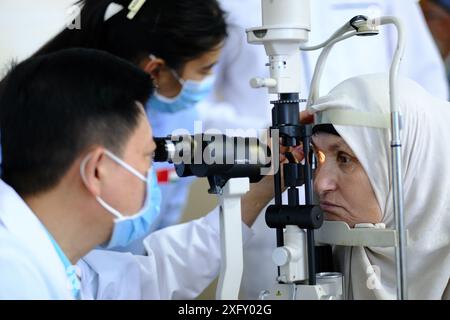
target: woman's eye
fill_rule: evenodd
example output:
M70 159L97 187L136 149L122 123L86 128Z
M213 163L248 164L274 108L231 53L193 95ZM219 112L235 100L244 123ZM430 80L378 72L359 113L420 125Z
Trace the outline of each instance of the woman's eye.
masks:
M352 162L352 158L348 155L344 153L338 153L337 157L338 163L343 164L348 164Z

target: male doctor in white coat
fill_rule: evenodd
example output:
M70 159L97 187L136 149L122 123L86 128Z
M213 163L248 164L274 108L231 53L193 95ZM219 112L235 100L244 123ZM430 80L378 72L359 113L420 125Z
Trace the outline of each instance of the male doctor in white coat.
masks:
M1 144L3 149L2 176L0 185L0 299L108 299L195 298L218 275L220 260L220 241L217 210L201 219L154 233L143 241L149 256L134 256L130 254L92 249L127 245L147 232L159 213L158 192L152 171L152 155L155 149L151 129L143 107L151 92L152 84L149 76L132 65L106 53L85 49L71 49L30 59L16 66L0 84L0 116ZM251 235L250 227L263 207L250 191L242 200L244 243ZM262 185L254 185L259 194L268 188Z

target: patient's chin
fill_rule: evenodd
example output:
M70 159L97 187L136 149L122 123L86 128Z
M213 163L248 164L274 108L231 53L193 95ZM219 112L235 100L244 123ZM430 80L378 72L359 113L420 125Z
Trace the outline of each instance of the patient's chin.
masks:
M349 221L340 215L334 213L328 212L324 212L324 219L328 221L338 221L345 222L351 227L355 226L354 225L354 223L350 221Z
M336 221L344 221L341 216L334 213L326 212L324 212L324 218L325 220Z

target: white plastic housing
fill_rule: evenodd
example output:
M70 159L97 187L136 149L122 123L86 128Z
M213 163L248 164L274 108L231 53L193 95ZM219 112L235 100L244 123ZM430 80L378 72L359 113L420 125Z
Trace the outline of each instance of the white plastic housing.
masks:
M270 73L271 78L264 81L258 81L261 83L268 83L269 93L291 93L298 92L300 87L300 54L299 50L300 44L308 40L308 34L310 30L310 4L309 0L262 0L263 25L259 27L247 29L247 39L250 44L263 44L269 57Z
M306 236L305 231L295 226L286 226L284 234L284 246L276 248L272 256L273 261L280 267L280 275L279 280L285 283L293 283L291 282L306 280L308 276L307 271L307 258L304 254L307 252L306 243Z

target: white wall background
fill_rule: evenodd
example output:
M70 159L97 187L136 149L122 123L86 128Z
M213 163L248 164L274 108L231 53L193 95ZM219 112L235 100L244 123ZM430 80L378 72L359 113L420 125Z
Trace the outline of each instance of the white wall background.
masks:
M70 9L76 0L0 0L0 79L4 74L5 69L13 59L20 61L26 58L52 37L56 34L70 22Z

